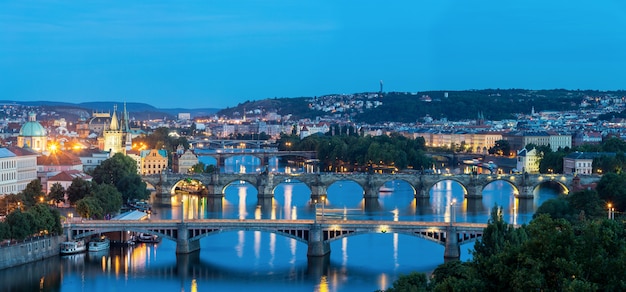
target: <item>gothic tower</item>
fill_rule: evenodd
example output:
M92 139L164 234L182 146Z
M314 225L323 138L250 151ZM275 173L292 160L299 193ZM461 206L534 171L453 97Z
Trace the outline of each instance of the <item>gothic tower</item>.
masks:
M120 153L125 154L125 151L123 137L123 132L120 127L116 112L117 108L115 104L113 114L111 118L111 122L109 128L103 131L104 141L104 151L109 151L111 157L116 153Z

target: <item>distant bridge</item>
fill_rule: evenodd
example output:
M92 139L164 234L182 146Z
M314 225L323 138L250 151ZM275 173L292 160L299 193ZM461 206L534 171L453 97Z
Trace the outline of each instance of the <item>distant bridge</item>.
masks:
M316 158L317 154L315 151L282 151L262 149L222 149L214 152L194 151L194 154L198 156L206 156L213 157L216 161L216 165L217 169L223 166L226 159L237 156L251 156L259 159L261 165L269 165L269 159L277 157L301 157L304 159L312 159Z
M72 222L64 224L64 231L69 239L88 238L92 236L110 232L137 232L154 234L176 242L176 253L189 253L201 249L199 240L207 236L229 231L260 231L273 233L295 239L308 245L307 255L314 257L324 256L330 253L330 242L349 236L370 233L394 233L405 234L422 238L444 245L444 258L460 258L460 244L474 241L481 237L486 224L438 222L394 221L340 220L242 220L217 219L196 219L192 220L142 220L136 221L114 220L91 220L79 222Z
M561 192L566 194L578 184L588 184L599 180L600 176L582 176L573 181L575 175L549 174L508 174L504 175L496 174L463 174L459 175L441 174L375 174L353 173L317 173L291 174L264 172L266 173L238 174L224 174L220 173L208 174L167 174L144 176L143 180L154 186L161 203L169 204L171 197L176 190L191 180L197 181L201 186L200 194L210 197L217 198L223 197L226 187L234 183L246 182L257 188L259 200L273 198L275 188L282 183L298 181L303 183L311 190L311 199L318 200L325 198L327 194L327 189L334 183L341 181L353 181L362 187L365 201L379 198L379 189L388 182L395 181L405 181L412 189L415 198L428 198L431 189L438 183L444 181L454 181L462 186L465 198L482 199L482 192L485 187L493 182L500 181L510 184L513 188L515 198L533 198L534 189L545 184L560 188Z

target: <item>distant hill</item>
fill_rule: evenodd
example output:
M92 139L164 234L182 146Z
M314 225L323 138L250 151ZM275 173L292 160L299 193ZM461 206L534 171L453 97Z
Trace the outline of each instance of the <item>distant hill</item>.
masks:
M16 101L0 100L0 104L18 104L28 106L40 106L52 111L58 112L62 116L74 120L83 117L90 117L93 112L113 112L114 106L117 106L118 114L123 110L124 103L114 102L95 102L73 103L50 101ZM212 115L220 109L210 108L186 109L182 108L160 109L144 103L137 103L129 102L125 104L131 118L143 120L148 119L156 119L160 118L175 119L177 118L178 113L190 113L191 117L206 116Z

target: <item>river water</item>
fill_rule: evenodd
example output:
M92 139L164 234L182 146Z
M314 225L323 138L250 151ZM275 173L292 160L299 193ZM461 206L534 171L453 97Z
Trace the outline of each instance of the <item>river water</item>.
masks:
M241 290L272 291L282 290L297 291L371 291L388 288L399 276L413 271L430 272L443 262L443 246L417 237L390 233L366 234L345 238L331 243L331 252L328 257L307 259L307 244L279 235L256 231L233 231L202 238L200 251L187 255L175 255L175 242L164 240L158 244L141 244L131 247L115 247L104 253L56 257L10 269L0 271L0 281L3 291L203 291ZM337 182L329 188L325 206L311 204L309 189L304 184L293 181L276 187L274 199L259 205L255 188L246 184L233 184L227 188L223 199L218 201L180 194L173 198L171 206L155 206L152 218L173 219L213 218L312 219L316 214L336 218L382 220L451 221L487 223L492 206L504 206L505 220L517 224L528 223L537 207L544 201L558 195L550 189L536 189L534 199L519 200L514 198L512 188L504 182L493 182L484 189L482 200L464 200L461 186L451 181L440 182L431 190L430 199L416 201L409 186L401 181L389 182L393 192L382 194L374 206L365 206L361 187L350 181ZM473 243L461 246L461 260L468 260Z

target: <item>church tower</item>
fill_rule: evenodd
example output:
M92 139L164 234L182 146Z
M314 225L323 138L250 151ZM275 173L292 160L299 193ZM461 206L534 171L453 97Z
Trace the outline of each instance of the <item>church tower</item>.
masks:
M129 121L129 116L126 107L126 102L124 102L124 110L123 115L124 125L125 145L125 151L127 152L131 150L132 150L132 138L128 121Z
M123 137L123 132L120 127L116 112L117 108L115 104L113 114L111 118L111 122L109 128L103 131L104 141L104 151L109 151L111 157L116 153L120 153L125 154L125 151Z

